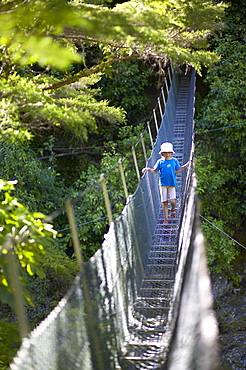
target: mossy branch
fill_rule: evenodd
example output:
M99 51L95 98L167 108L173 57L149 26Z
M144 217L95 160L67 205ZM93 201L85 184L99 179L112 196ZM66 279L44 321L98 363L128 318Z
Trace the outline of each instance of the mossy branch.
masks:
M105 62L103 62L100 64L89 69L86 69L75 75L57 83L53 84L50 85L42 89L45 91L46 90L52 90L57 89L63 86L71 84L76 82L80 79L84 77L87 77L93 74L97 73L101 71L107 66L115 62L118 62L129 59L139 58L141 56L138 54L133 54L135 55L130 55L122 57L120 57L114 58L116 57L111 58Z

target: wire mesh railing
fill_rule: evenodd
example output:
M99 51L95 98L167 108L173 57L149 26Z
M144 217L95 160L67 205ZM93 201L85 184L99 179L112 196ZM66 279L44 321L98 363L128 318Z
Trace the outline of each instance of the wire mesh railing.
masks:
M125 345L125 353L122 359L123 369L127 370L160 369L165 362L173 332L171 323L173 322L172 307L173 303L177 298L175 287L177 264L179 255L178 248L178 238L181 220L180 215L184 206L182 189L189 183L192 165L190 167L187 175L182 176L178 174L179 186L177 190L177 195L176 216L167 223L163 223L163 212L161 208L155 229L147 263L139 294L134 305L134 318L130 327L130 335ZM188 76L181 76L177 92L173 100L176 101L176 108L172 114L175 123L173 128L172 139L175 151L175 155L182 163L184 160L184 150L186 145L191 145L192 141L185 142L185 134L188 129L192 133L193 121L194 87L194 71ZM190 146L189 148L190 162L192 164L192 151ZM193 104L189 104L190 98L190 94L193 98ZM192 224L188 226L192 228Z

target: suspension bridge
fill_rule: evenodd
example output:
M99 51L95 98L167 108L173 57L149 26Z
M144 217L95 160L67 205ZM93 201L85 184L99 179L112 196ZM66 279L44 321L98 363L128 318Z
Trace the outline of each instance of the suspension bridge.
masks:
M207 271L203 236L200 229L198 203L196 193L196 180L193 163L194 148L193 143L195 71L191 70L187 75L177 74L169 71L169 87L165 79L167 98L163 91L158 101L160 121L154 109L152 119L147 124L153 152L147 161L148 167L153 167L158 157L160 144L165 141L172 141L176 157L181 164L190 161L189 168L178 174L177 205L175 218L164 224L158 188L158 175L147 173L141 177L136 190L128 199L121 215L115 221L109 215L110 225L102 246L88 262L81 261L81 269L69 291L45 320L24 339L20 348L9 369L14 370L59 370L88 369L111 370L156 369L185 370L191 369L208 370L216 368L217 355L216 350L217 326L212 309L212 300L210 282ZM153 140L153 129L159 133Z

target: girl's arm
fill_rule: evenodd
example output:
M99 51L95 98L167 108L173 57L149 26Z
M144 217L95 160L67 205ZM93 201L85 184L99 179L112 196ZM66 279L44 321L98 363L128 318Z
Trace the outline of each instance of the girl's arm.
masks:
M151 168L145 167L147 168L143 168L142 171L143 174L147 171L152 173L156 173L158 171L156 170Z
M189 161L183 165L177 170L175 172L176 174L180 172L186 168L189 164Z

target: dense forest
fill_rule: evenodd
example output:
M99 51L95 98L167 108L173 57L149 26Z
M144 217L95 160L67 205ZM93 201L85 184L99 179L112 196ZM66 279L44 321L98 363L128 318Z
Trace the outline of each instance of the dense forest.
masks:
M196 0L192 2L183 0L163 1L126 2L49 0L45 1L5 0L0 5L1 42L0 47L1 58L0 67L1 164L0 173L1 196L0 299L0 369L6 369L20 342L16 321L8 265L8 251L13 250L21 268L21 284L24 290L28 319L31 329L44 319L69 288L78 270L77 263L73 251L69 225L64 207L66 199L74 199L74 208L82 252L85 259L90 258L100 246L108 226L101 187L98 181L101 173L107 174L113 213L117 215L124 207L124 192L120 184L118 160L124 157L124 169L129 193L133 193L137 184L131 152L132 145L138 142L154 107L170 62L178 73L193 66L197 71L195 149L198 191L201 202L202 225L208 244L208 262L211 272L223 273L237 285L241 276L235 273L235 265L245 252L240 249L233 239L245 245L245 182L245 93L245 35L246 1L225 2Z
M201 89L198 80L197 93L196 142L196 170L199 181L199 192L202 203L202 213L209 221L229 235L234 236L238 241L245 245L246 236L245 231L245 205L245 175L244 171L245 163L245 106L244 101L246 92L245 87L246 80L245 59L245 2L233 1L225 11L225 21L226 27L214 36L210 41L212 49L217 51L221 57L220 62L215 64L206 71ZM203 224L205 234L209 242L208 257L211 269L218 272L224 270L232 278L237 278L231 270L239 252L246 253L240 247L235 249L235 243L226 236L216 232L214 227L210 228L209 223Z

